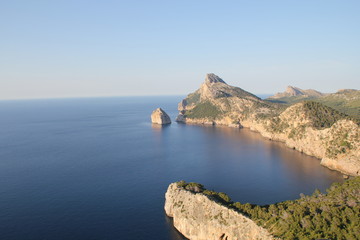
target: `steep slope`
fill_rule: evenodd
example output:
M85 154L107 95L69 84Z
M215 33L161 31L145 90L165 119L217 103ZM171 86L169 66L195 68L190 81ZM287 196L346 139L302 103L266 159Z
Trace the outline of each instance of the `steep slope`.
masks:
M322 159L321 164L349 175L360 175L360 133L358 122L345 115L331 108L316 102L303 102L295 104L287 108L283 105L264 101L240 88L229 86L221 79L213 74L207 74L205 80L198 91L188 95L179 105L179 115L176 121L193 124L210 124L214 125L218 124L234 127L246 127L258 132L267 138L283 142L288 146L302 152Z
M209 199L207 195L203 193L202 189L195 191L189 191L184 188L178 183L171 183L165 195L165 211L168 216L173 218L174 227L186 237L192 240L228 240L232 239L245 240L269 240L274 239L268 232L267 230L257 225L255 222L243 215L233 209L228 208L216 201ZM201 187L201 184L194 184L194 187Z

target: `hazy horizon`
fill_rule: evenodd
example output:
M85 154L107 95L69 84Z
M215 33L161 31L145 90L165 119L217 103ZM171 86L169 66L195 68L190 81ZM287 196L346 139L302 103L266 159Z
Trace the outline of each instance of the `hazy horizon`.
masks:
M185 95L197 89L203 81L206 73L214 72L230 85L236 86L252 93L273 94L284 91L288 85L330 93L342 89L358 89L360 76L360 31L358 27L360 2L356 1L303 1L299 2L279 1L221 1L184 1L178 2L150 1L110 1L102 2L81 0L56 2L46 1L19 1L2 2L0 10L0 23L2 34L0 41L0 99L68 98L87 97L167 95Z
M64 99L77 99L96 98L132 98L151 97L186 97L189 93L185 94L181 94L165 95L128 95L100 96L79 96L53 97L43 97L23 98L6 98L0 99L0 101L22 100L41 100ZM261 98L263 97L261 96L270 96L274 94L265 94L259 93L261 94L252 93L255 95Z

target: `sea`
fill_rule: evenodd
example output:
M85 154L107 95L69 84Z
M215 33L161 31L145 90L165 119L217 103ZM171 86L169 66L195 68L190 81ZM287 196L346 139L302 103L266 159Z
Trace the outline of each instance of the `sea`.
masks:
M333 182L342 182L342 174L320 166L320 160L286 147L281 143L264 139L260 134L244 129L222 127L187 125L174 122L167 126L151 125L150 113L158 107L163 108L174 121L177 114L177 103L185 96L167 96L163 97L127 97L19 100L0 101L0 239L11 240L136 240L179 240L185 238L172 226L172 219L166 216L164 209L165 193L169 184L181 180L201 183L208 189L226 193L235 201L265 205L281 201L299 198L300 193L311 194L316 188L324 192Z

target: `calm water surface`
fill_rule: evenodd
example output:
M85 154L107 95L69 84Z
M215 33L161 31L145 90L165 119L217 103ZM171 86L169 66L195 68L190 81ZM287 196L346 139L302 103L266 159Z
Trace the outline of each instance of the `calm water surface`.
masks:
M285 200L298 198L300 193L310 194L317 188L323 190L335 181L341 181L341 175L320 166L318 160L285 147L280 143L265 140L258 134L245 129L238 129L191 126L175 123L166 127L153 126L148 120L153 109L162 106L174 120L177 113L176 106L183 97L134 97L132 98L109 98L9 101L0 101L0 239L112 239L169 239L174 240L183 239L172 227L171 220L165 216L163 209L165 192L169 183L180 180L202 182L207 188L228 193L235 201L267 204Z

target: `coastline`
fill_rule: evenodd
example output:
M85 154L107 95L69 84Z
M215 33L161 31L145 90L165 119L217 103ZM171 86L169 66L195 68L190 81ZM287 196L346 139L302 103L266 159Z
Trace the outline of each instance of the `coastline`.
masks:
M342 164L341 165L342 161L337 159L337 160L326 158L305 149L298 146L298 144L291 144L285 139L268 132L264 130L262 124L253 124L252 125L253 121L245 121L240 124L234 124L230 123L226 120L222 120L218 121L217 120L209 121L206 119L187 119L183 117L179 118L180 114L176 120L177 123L183 124L203 126L208 126L219 127L217 126L232 128L245 128L260 135L265 139L271 141L275 141L281 143L285 146L291 149L295 150L299 152L318 159L321 165L333 171L339 172L347 176L359 176L360 174L359 170L356 170L357 166L348 166L348 163L345 162L346 169ZM354 169L357 171L350 171Z

